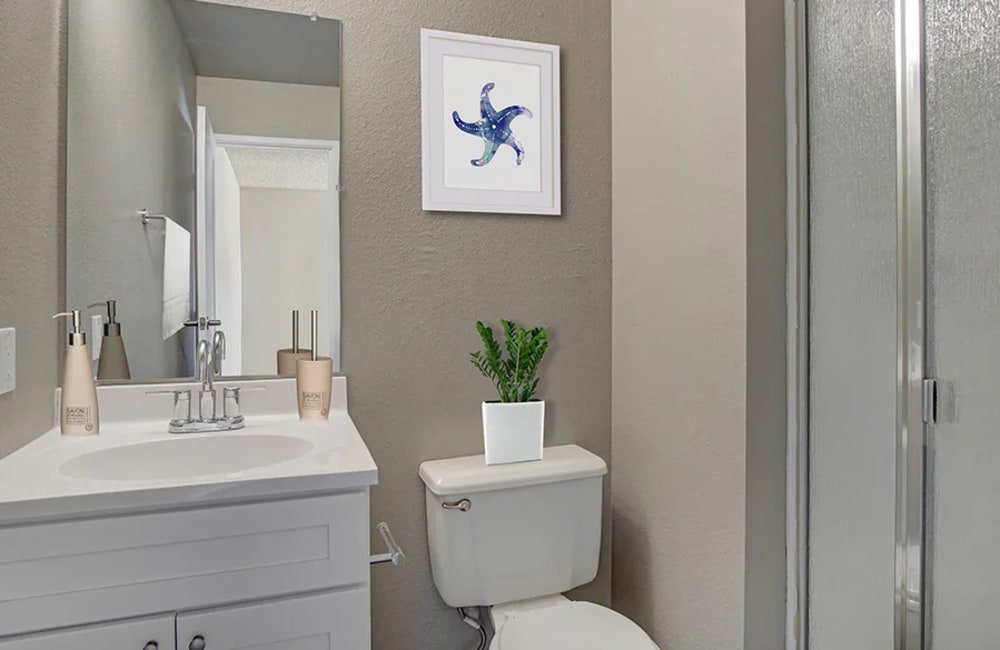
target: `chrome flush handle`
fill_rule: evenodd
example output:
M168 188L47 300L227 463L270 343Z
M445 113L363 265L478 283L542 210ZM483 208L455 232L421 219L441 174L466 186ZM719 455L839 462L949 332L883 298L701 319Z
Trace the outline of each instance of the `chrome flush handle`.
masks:
M442 508L446 510L459 510L465 512L471 510L472 505L470 499L464 498L455 502L442 502Z

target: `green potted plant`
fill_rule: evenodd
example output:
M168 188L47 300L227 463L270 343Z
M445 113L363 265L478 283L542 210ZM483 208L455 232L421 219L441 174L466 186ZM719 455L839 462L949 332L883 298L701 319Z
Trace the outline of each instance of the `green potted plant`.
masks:
M533 399L539 385L538 367L548 347L547 331L539 326L529 329L518 327L511 321L501 319L505 352L495 337L492 328L477 321L476 326L483 343L483 349L470 354L471 362L496 388L499 399L482 403L485 455L487 465L537 460L542 458L544 430L544 401Z

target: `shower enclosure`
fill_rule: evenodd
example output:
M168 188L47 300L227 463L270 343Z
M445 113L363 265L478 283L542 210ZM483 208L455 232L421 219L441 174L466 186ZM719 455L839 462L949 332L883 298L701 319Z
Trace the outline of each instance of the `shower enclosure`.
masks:
M803 271L800 301L809 307L800 319L809 341L800 351L804 398L799 439L804 448L801 481L809 505L800 524L808 551L801 581L800 648L812 650L983 650L1000 648L1000 0L801 0L796 21L800 70L799 155L807 173L800 176Z

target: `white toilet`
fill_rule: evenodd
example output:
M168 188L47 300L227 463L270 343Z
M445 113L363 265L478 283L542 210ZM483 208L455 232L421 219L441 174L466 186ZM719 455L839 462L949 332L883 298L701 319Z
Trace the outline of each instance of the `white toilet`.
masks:
M486 466L483 455L424 462L419 473L425 484L429 548L434 582L443 600L451 607L488 606L495 634L489 650L658 650L650 638L633 621L607 608L587 602L569 600L560 593L592 581L597 573L601 540L602 482L608 468L601 458L575 445L546 448L543 461Z

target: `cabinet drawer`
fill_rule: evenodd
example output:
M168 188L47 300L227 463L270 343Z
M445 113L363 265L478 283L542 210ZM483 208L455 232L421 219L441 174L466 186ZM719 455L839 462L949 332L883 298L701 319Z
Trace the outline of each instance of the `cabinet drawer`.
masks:
M296 597L263 603L177 615L177 649L182 650L204 646L208 650L370 650L370 619L369 590L365 587L355 589Z
M0 635L12 635L35 630L193 608L368 582L368 494L363 491L319 497L48 524L0 530Z
M0 650L175 650L175 619L173 615L160 617L29 636L13 640L0 641Z

